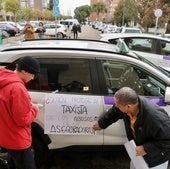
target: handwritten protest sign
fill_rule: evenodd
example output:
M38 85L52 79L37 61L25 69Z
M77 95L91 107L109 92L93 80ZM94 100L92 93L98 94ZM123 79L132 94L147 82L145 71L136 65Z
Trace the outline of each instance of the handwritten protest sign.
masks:
M48 134L57 134L78 135L94 135L95 133L92 128L92 125L98 120L99 114L102 110L101 109L101 97L99 96L74 95L59 94L50 94L46 96L45 107L45 133Z

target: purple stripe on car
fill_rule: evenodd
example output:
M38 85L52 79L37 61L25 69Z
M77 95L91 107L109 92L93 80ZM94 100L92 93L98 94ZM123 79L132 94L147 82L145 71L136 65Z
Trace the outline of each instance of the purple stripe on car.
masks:
M160 106L165 106L164 99L165 98L159 98L151 97L147 97L147 99L155 103ZM113 96L104 96L104 101L106 105L113 105L114 103L114 101Z
M163 58L165 60L170 60L170 56L168 55L164 55Z
M165 106L164 99L165 98L157 98L151 97L147 97L147 99L155 103L159 106Z
M104 101L106 105L113 105L114 103L114 101L113 96L104 96Z

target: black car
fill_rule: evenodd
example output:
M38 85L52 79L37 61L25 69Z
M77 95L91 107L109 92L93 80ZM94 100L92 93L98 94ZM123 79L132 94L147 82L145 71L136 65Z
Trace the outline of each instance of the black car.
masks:
M0 28L2 31L6 31L9 35L10 36L15 36L17 34L17 30L16 27L13 26L7 23L0 23Z

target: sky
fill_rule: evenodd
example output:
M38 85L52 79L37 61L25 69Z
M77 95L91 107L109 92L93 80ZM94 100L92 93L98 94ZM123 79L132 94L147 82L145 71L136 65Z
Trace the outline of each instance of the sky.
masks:
M90 5L90 1L92 0L59 0L59 4L60 14L67 15L69 15L74 16L74 12L75 8L83 5Z

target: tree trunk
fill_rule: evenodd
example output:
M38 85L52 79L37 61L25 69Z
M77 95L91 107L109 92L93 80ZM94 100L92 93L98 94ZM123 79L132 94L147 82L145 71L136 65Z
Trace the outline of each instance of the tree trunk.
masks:
M165 33L168 34L170 33L170 20L169 18L167 25L167 27Z

